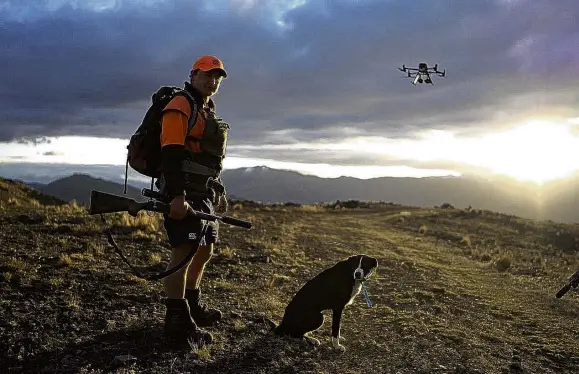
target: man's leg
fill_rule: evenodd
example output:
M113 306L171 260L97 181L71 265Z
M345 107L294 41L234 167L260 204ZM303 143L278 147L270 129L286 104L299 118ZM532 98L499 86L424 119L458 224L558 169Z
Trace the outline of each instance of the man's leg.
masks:
M210 243L209 245L200 246L197 252L190 263L186 278L185 289L199 289L204 270L206 265L212 257L214 248L214 244Z
M213 228L209 227L208 240L208 244L199 248L190 265L186 277L186 282L185 297L188 301L190 308L192 317L198 326L209 326L222 319L222 312L216 309L207 307L201 300L201 295L200 286L204 270L206 265L212 257L214 245L215 235Z
M190 339L194 344L209 344L213 341L211 334L198 328L196 324L191 317L191 311L187 300L185 297L185 285L189 264L173 274L164 279L164 285L167 298L165 301L166 308L165 325L165 332L168 336L180 340ZM167 269L169 269L179 264L187 255L191 249L196 247L198 244L183 244L172 247L171 257Z
M186 276L188 268L192 263L183 267L178 271L163 279L166 296L170 299L184 299ZM186 257L190 250L191 246L189 243L172 248L170 260L167 266L167 270L177 265Z

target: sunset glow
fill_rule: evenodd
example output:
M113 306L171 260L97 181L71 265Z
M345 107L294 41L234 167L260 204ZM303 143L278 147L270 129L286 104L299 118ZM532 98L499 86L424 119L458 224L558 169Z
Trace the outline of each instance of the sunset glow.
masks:
M272 168L290 170L322 177L349 176L359 178L372 178L385 176L408 177L443 176L449 175L458 176L469 167L486 170L491 173L540 184L546 181L560 179L579 169L579 135L573 132L574 121L560 122L530 121L507 130L487 133L478 137L459 137L449 131L431 130L418 133L414 138L396 139L373 137L360 137L337 143L312 142L308 143L251 145L230 146L228 150L230 155L225 162L225 167L231 169L264 165ZM0 161L7 162L15 161L26 162L77 164L100 164L123 165L125 161L127 140L89 137L61 137L50 139L50 143L31 145L9 143L0 149ZM296 154L304 150L315 152L334 152L342 155L363 156L375 161L357 165L344 165L319 162L306 163L261 156L265 152L289 151ZM240 151L256 156L244 157L235 154ZM456 165L458 170L442 166L449 164ZM381 157L390 161L381 164Z

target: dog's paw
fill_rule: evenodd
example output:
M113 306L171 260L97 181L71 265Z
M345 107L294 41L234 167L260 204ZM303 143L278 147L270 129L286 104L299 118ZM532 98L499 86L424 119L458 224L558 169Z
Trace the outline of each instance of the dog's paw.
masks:
M332 342L334 349L335 349L341 352L345 352L346 351L346 347L341 344L340 344L339 340L341 339L332 337Z
M315 338L307 336L305 336L306 341L310 344L315 346L319 346L321 344L319 340Z

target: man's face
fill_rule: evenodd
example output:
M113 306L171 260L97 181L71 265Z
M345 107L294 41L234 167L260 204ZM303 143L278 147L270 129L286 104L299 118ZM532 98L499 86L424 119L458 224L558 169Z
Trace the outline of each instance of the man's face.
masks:
M192 75L191 79L191 83L203 96L208 97L215 95L218 91L221 82L223 78L219 69L213 69L215 70L206 71L198 70Z

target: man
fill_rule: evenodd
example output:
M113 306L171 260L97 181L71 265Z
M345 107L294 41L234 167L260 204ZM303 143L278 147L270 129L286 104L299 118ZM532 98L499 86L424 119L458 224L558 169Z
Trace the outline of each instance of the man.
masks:
M211 98L218 92L222 79L228 77L222 61L214 56L201 56L194 64L190 73L190 81L185 83L185 88L191 97L180 95L173 98L164 109L162 114L161 153L163 172L159 182L160 191L170 203L170 213L164 216L164 225L172 250L168 268L172 268L183 260L192 249L199 247L190 264L164 279L166 298L165 334L178 340L188 340L198 344L210 344L213 339L210 333L198 328L212 325L221 319L221 311L208 307L201 301L200 285L204 269L213 254L213 248L218 236L218 222L209 222L187 215L190 208L208 213L215 213L214 205L226 197L217 190L207 187L207 180L219 180L227 139L229 126L215 115L215 104ZM200 237L201 229L204 224L209 224L205 237Z

